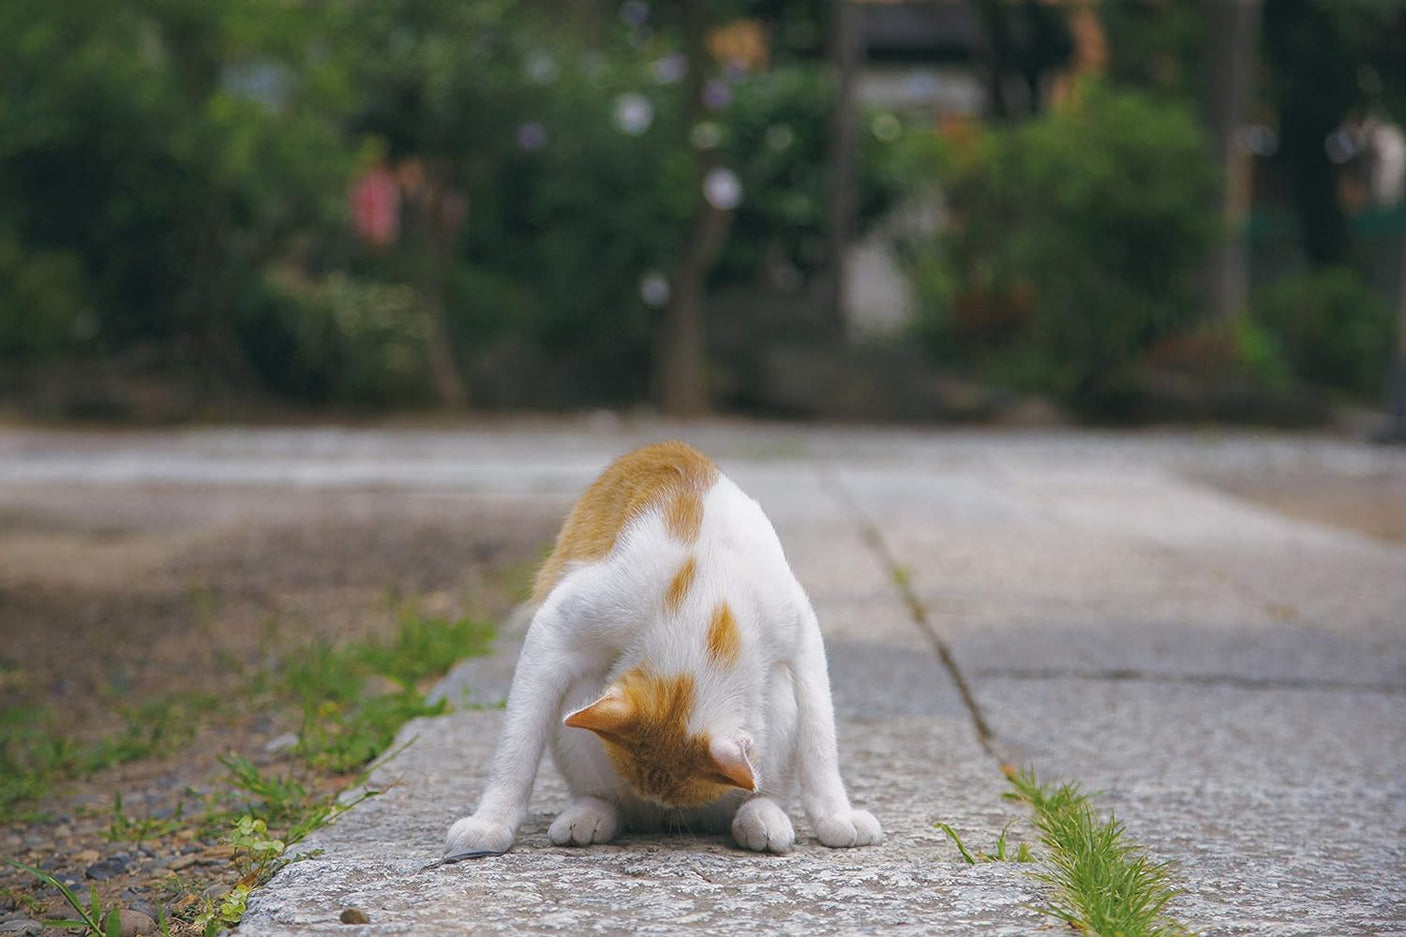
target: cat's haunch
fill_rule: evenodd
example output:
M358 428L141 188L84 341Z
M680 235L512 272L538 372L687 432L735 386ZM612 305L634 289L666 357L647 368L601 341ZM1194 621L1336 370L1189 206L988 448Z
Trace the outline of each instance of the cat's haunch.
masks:
M548 744L574 798L550 827L549 838L560 846L607 842L622 830L730 831L740 847L780 853L792 848L796 835L783 806L796 792L819 842L834 847L873 845L883 840L880 824L869 812L851 807L839 771L832 704L822 637L813 611L763 510L703 455L681 442L650 445L619 458L588 488L570 513L536 582L533 599L537 607L515 671L502 735L477 812L456 822L448 833L448 855L508 849L524 816L542 753Z

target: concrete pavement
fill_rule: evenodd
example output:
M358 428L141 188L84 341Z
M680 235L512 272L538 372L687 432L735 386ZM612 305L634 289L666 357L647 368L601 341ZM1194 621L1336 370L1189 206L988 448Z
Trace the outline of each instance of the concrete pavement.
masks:
M546 763L529 819L510 855L421 872L439 854L444 828L477 800L516 646L509 627L495 655L461 665L442 691L486 705L406 726L411 745L377 780L400 782L307 843L324 854L289 867L253 898L241 935L340 933L339 912L354 905L371 918L357 933L858 933L1025 934L1051 927L1034 909L1043 892L1024 867L1002 862L966 867L933 822L948 821L976 847L989 847L1018 809L1002 799L1001 761L1031 764L1042 779L1079 780L1158 858L1178 862L1186 891L1173 910L1188 927L1207 934L1406 934L1406 548L1272 515L1188 480L1201 471L1270 472L1286 466L1330 473L1406 476L1401 453L1327 440L1249 436L942 433L733 425L635 426L606 421L445 431L221 431L103 436L21 433L0 435L0 482L425 488L566 505L613 455L648 440L678 435L700 446L766 508L816 606L829 643L844 769L856 802L877 812L889 837L881 848L834 852L806 839L787 857L750 856L712 837L637 837L583 851L551 847L545 831L565 792Z

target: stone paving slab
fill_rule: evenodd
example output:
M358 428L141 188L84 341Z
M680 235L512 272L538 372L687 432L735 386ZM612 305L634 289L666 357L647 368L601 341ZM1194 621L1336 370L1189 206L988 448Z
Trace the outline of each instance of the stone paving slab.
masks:
M950 934L1024 934L1041 925L1034 882L1016 865L958 866L934 822L941 818L983 841L993 841L1003 822L999 777L975 742L963 705L931 655L906 645L842 636L830 644L842 756L853 800L877 812L890 832L884 845L866 850L829 850L809 840L805 824L798 819L799 845L783 857L756 856L734 848L723 836L635 836L587 851L552 846L545 829L566 800L565 788L548 761L540 776L529 816L510 854L421 873L420 867L438 857L445 828L476 800L500 725L499 710L470 710L408 726L404 736L419 739L381 774L400 783L306 842L326 855L290 866L254 898L240 934L287 935L345 931L337 918L345 907L360 907L372 920L359 934L543 933L779 933L932 933L937 921ZM476 687L480 699L502 694L514 649L511 643L491 658L461 666L451 681Z
M949 645L1004 756L1034 766L1044 779L1077 778L1157 856L1177 860L1187 889L1176 910L1189 925L1208 934L1380 934L1406 931L1406 561L1406 551L1358 536L1290 521L1143 465L1115 473L1095 464L1081 471L1000 465L983 478L997 493L954 520L954 537L925 524L923 506L944 501L949 481L940 471L906 478L900 499L883 471L847 468L842 478L911 576L931 627Z
M313 838L324 855L291 866L255 897L241 934L350 933L336 915L353 903L372 917L357 933L861 933L1026 934L1053 930L1034 910L1040 888L1015 864L962 865L933 822L944 819L982 847L1019 811L1003 800L997 760L978 743L969 711L931 642L944 643L991 729L996 752L1031 764L1042 778L1080 780L1159 858L1177 861L1188 890L1174 910L1202 934L1406 934L1406 549L1274 515L1194 483L1197 476L1329 473L1339 478L1406 478L1401 453L1340 440L1274 435L936 432L709 423L680 427L596 417L577 423L490 424L467 431L306 429L77 434L29 430L0 432L0 484L183 486L217 495L223 485L262 486L281 493L338 489L453 492L565 506L612 456L649 440L682 436L714 456L770 513L820 616L830 646L843 761L856 801L877 811L891 838L881 849L836 853L804 840L790 857L753 857L717 838L637 837L582 852L551 847L544 829L565 795L548 766L516 850L496 860L419 873L438 854L445 826L475 802L502 715L494 709L512 673L514 627L507 628L501 653L465 664L443 691L485 705L407 727L419 740L386 770L401 783Z

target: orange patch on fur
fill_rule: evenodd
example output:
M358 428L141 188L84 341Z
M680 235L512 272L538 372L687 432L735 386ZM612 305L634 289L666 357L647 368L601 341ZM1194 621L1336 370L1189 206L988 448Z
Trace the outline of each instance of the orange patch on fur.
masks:
M666 442L647 446L623 456L611 464L577 501L557 538L555 549L537 574L532 601L540 604L562 578L569 563L594 561L610 554L624 525L652 508L662 508L670 534L687 543L697 537L702 519L702 495L717 481L718 468L698 451L681 442Z
M705 734L689 735L688 723L694 703L695 685L692 676L685 674L669 677L655 675L642 668L635 668L621 677L617 684L631 708L633 716L628 725L608 734L600 734L607 752L618 773L642 796L668 806L697 806L718 799L732 786L719 770L711 755L709 737Z
M697 538L701 528L703 513L702 501L697 493L690 491L683 491L675 494L666 508L665 517L667 529L674 538L686 544L692 544Z
M665 596L665 607L672 612L677 612L693 583L696 573L696 560L690 556L682 565L672 579Z
M735 664L740 654L741 646L741 636L735 619L729 607L724 603L717 608L712 618L707 635L707 648L710 656L716 661L730 666Z

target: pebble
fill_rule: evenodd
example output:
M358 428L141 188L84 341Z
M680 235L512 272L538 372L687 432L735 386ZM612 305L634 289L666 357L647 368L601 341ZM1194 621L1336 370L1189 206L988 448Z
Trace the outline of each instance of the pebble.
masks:
M280 735L268 741L263 748L265 752L271 754L275 754L290 750L297 746L299 739L298 735L292 732L288 732Z
M94 863L88 866L86 873L87 877L96 881L104 881L118 875L124 874L129 866L127 860L116 857L112 857Z
M181 871L195 864L197 860L197 856L193 854L186 854L177 857L170 860L166 867L172 871Z
M340 914L340 921L344 924L364 924L369 923L369 918L362 910L355 908L347 908Z
M120 913L120 937L141 937L141 935L156 935L159 931L156 921L146 914L130 909L123 909L116 913Z
M14 919L0 924L0 933L9 937L35 937L41 933L44 925L27 917Z
M96 862L101 858L101 854L97 850L88 849L78 853L73 857L75 862L81 864L88 864Z

